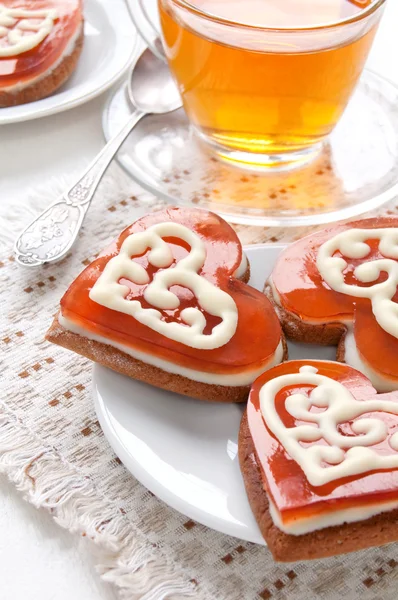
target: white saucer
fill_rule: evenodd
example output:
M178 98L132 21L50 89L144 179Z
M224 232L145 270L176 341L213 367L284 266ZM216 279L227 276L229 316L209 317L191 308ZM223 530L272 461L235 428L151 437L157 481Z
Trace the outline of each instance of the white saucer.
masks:
M91 100L110 87L121 75L131 63L137 40L137 34L131 20L124 0L85 0L84 5L85 27L85 41L83 50L76 70L66 84L48 98L18 106L0 109L0 125L35 119L57 113L77 106Z
M129 471L154 494L169 505L194 520L216 530L247 541L265 544L249 506L239 468L237 453L237 442L240 420L245 406L201 402L158 389L117 374L96 364L93 371L94 393L97 415L104 433L112 447ZM282 248L278 245L248 246L246 252L251 264L251 285L261 290ZM335 348L293 344L289 344L289 354L292 359L302 358L335 359Z
M182 109L170 114L146 117L132 132L115 158L131 177L151 193L174 205L192 205L216 212L232 223L274 227L303 226L329 223L353 217L375 209L398 196L398 87L378 74L365 70L342 118L317 157L313 161L289 170L253 170L215 159L204 145L198 141ZM127 0L134 21L145 40L151 47L156 36L160 36L160 23L157 0ZM132 108L125 92L125 85L111 95L103 115L103 128L106 141L114 136L130 116Z
M151 193L172 204L194 206L215 212L234 223L263 226L293 227L327 223L353 217L375 209L395 197L398 192L398 88L377 74L365 70L346 112L320 153L313 161L289 171L269 170L255 172L215 158L198 139L190 125L183 109L163 115L148 116L137 125L128 137L116 157L118 162L133 179ZM123 84L109 96L103 115L103 130L107 141L117 133L130 116L132 109Z

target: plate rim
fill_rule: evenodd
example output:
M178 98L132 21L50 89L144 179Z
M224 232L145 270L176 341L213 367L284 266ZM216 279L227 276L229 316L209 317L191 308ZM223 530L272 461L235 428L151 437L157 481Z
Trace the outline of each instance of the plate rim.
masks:
M93 7L100 6L107 16L109 25L117 34L118 30L118 14L122 12L126 14L131 25L131 40L130 49L127 51L127 41L130 36L125 35L115 36L123 38L123 43L120 43L120 48L126 44L125 56L122 65L115 69L113 75L103 80L101 84L81 95L76 96L69 100L67 98L62 101L56 102L57 92L45 98L32 102L11 107L6 107L0 110L0 126L30 121L42 118L63 112L77 107L99 96L119 80L127 70L136 52L140 40L139 35L131 19L127 6L123 0L118 0L115 7L114 0L111 4L108 0L89 0ZM48 107L38 107L35 111L34 107L43 101L54 99L54 103ZM6 115L2 116L2 110L8 111ZM13 109L17 109L14 115L12 113ZM73 93L73 88L67 91ZM117 14L115 10L117 5ZM115 58L110 59L115 61Z

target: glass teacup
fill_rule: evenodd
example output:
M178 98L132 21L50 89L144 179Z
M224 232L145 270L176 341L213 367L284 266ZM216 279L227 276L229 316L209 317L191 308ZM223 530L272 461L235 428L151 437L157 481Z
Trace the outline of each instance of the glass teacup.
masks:
M375 35L386 0L231 0L159 0L159 6L164 46L168 62L178 84L186 113L198 135L222 158L251 165L268 166L288 166L311 159L338 122L346 107L361 74Z

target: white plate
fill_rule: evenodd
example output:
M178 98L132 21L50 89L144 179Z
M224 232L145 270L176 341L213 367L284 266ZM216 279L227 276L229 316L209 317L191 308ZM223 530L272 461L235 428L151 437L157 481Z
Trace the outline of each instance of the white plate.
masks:
M114 450L126 467L141 483L162 500L188 517L211 528L247 541L265 544L248 503L239 467L237 453L237 441L240 421L245 405L207 403L170 393L130 379L95 364L93 374L94 392L97 415L104 433ZM261 290L272 269L276 259L282 248L278 245L248 246L246 250L251 266L251 285ZM304 358L335 359L335 348L296 344L289 344L289 354L291 359Z
M131 20L124 0L84 0L85 38L84 47L75 72L63 87L48 98L18 106L0 109L0 124L14 123L43 117L75 107L92 99L110 87L121 75L131 63L137 40L137 34Z

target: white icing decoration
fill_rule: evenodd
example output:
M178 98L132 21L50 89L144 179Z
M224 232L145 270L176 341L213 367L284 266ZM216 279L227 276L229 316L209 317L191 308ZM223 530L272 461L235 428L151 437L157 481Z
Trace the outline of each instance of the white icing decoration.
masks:
M197 349L213 349L225 345L233 336L236 330L238 319L237 307L231 296L217 287L198 273L206 260L206 248L204 243L196 233L179 223L166 222L157 224L142 232L132 234L125 239L118 255L111 259L89 293L90 298L99 304L134 317L136 320L168 338ZM179 314L186 325L162 320L162 313L155 309L172 310L179 308L180 300L169 288L175 285L179 285L190 289L196 297L200 307L207 312L223 320L207 335L203 334L207 321L200 309L192 307L185 309ZM146 302L156 308L143 308L139 300L127 300L128 287L119 283L120 278L125 278L139 285L147 285L144 294ZM186 242L190 247L190 254L173 266L174 259L169 245L162 238L174 237ZM149 248L148 260L151 265L165 269L156 273L151 282L145 269L131 258L144 253Z
M10 8L0 5L0 39L7 37L8 45L0 45L0 58L11 57L15 57L36 47L47 37L52 30L55 21L57 17L57 13L55 9L27 10L19 8ZM40 20L39 24L30 20ZM27 35L23 32L33 32Z
M318 486L346 477L362 474L373 470L398 469L398 454L380 455L369 447L381 442L388 437L387 425L379 418L357 418L367 413L382 412L398 415L398 395L360 401L356 400L345 386L337 381L309 370L312 367L302 367L299 373L283 375L267 382L260 390L260 407L266 425L277 438L290 456L302 469L311 485ZM309 424L286 428L280 418L275 406L275 398L282 389L292 385L312 385L317 386L307 395L299 393L293 394L286 399L285 408L295 419L302 420ZM338 425L352 421L358 419L350 425L354 435L346 436L339 432ZM398 436L394 435L388 440L393 452L398 449ZM325 440L329 445L315 445L304 447L299 442L312 443L321 439ZM312 405L326 409L318 413L310 411Z
M373 313L379 325L388 333L398 339L398 304L392 301L398 287L398 228L386 228L384 229L351 229L343 232L330 239L320 247L317 258L317 267L324 281L334 290L338 292L360 298L367 298L371 301ZM357 280L364 283L370 283L377 280L382 272L387 273L388 277L386 281L368 287L346 284L344 280L344 271L348 265L344 258L332 255L339 250L346 258L363 259L368 255L371 249L366 241L371 239L378 239L380 253L386 258L365 262L357 267L353 273Z
M300 373L317 373L318 371L318 369L316 367L308 365L302 366L299 370Z
M34 83L37 83L48 76L57 69L66 56L70 56L76 48L76 44L82 32L83 24L79 23L76 28L75 31L69 40L67 45L56 61L52 64L51 68L44 71L37 76L20 80L13 84L8 86L2 86L0 90L13 94L19 93L22 90L30 86Z
M272 355L259 366L251 370L242 370L241 372L227 373L208 372L186 367L160 358L152 354L147 353L117 342L109 338L95 334L59 314L58 320L61 326L70 331L91 340L99 342L115 348L136 359L156 367L171 374L180 375L192 380L211 385L218 385L232 387L243 386L247 386L254 382L264 371L273 367L281 363L285 351L281 340ZM212 368L217 369L217 365L214 364ZM94 345L92 349L95 354Z

